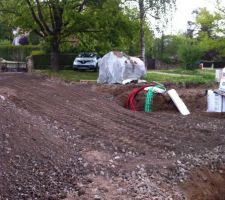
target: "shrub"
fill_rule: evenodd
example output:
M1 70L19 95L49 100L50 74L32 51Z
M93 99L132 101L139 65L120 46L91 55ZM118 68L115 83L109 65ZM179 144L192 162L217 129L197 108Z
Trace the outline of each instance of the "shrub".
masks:
M0 43L1 47L3 45L11 45L11 42L8 40L4 39L0 39Z
M41 47L32 45L22 46L5 45L1 45L3 46L0 46L0 57L1 57L7 60L25 61L27 56L31 55L31 52L34 50L40 50L40 48Z
M179 56L181 60L184 64L187 70L192 70L197 68L196 62L197 63L198 59L199 61L202 55L203 55L203 51L200 48L194 41L188 39L181 45L180 46L178 52Z
M45 55L45 52L42 50L33 50L31 53L32 56L41 55Z

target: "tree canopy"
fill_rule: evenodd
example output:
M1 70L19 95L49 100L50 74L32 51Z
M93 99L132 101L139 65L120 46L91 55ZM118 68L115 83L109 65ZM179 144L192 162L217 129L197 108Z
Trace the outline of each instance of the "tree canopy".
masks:
M193 11L194 20L189 21L189 25L186 35L166 35L163 33L161 38L154 38L153 28L152 20L166 21L169 17L176 5L176 0L76 0L0 0L0 42L4 42L8 40L12 39L12 29L19 27L25 32L29 32L32 43L36 44L40 41L47 53L51 55L51 65L53 69L59 70L59 54L62 52L71 52L78 53L81 51L94 51L102 55L111 50L125 51L131 55L139 56L144 60L146 55L172 63L175 61L182 61L181 55L186 56L185 53L190 54L189 48L194 48L198 54L203 53L202 58L211 60L216 59L222 59L225 55L225 18L224 5L217 0L217 11L213 13L204 8ZM182 53L181 45L189 47Z
M131 20L128 16L126 16L120 6L120 1L118 0L73 0L47 0L43 1L37 0L2 0L0 3L1 21L12 27L19 27L24 30L34 32L45 41L49 45L51 54L51 65L53 69L58 70L59 68L59 63L58 59L59 57L60 45L68 41L74 40L89 49L98 48L116 47L122 48L123 45L127 46L129 40L132 40L133 36L132 26L136 31L136 23Z

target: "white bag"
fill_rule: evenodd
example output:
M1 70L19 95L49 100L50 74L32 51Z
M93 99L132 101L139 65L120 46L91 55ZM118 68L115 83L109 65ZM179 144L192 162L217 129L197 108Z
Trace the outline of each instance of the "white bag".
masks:
M222 112L223 108L222 110L223 102L223 97L219 94L214 93L212 90L208 90L207 93L207 112Z

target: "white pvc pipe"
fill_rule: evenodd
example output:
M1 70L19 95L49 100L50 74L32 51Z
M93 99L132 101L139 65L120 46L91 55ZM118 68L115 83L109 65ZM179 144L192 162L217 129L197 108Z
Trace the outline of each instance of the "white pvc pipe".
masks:
M176 106L181 114L184 115L189 115L190 113L186 106L182 100L177 93L175 89L172 89L168 91L168 93L170 97L173 101Z

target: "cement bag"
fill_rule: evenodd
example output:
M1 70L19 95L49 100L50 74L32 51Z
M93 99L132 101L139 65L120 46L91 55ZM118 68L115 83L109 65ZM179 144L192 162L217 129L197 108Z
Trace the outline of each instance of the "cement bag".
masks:
M99 68L99 76L97 82L100 83L107 83L112 84L117 83L122 84L123 80L130 79L134 79L138 80L139 79L146 74L146 70L143 61L138 58L134 57L130 57L123 54L124 53L116 52L110 52L104 56L103 57L99 62L98 64Z

